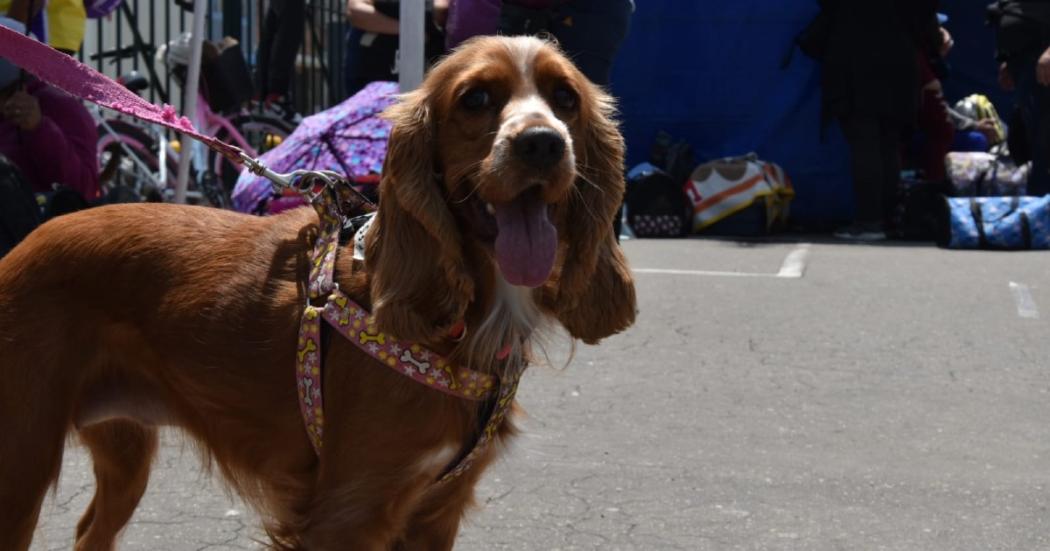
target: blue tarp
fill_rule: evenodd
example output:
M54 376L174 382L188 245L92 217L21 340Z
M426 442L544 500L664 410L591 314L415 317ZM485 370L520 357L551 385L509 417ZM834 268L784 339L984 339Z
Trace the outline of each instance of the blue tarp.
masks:
M818 10L816 0L735 0L728 2L669 0L639 0L629 36L617 57L611 88L620 101L630 165L647 160L656 133L662 129L693 144L699 161L753 152L784 167L792 179L798 194L791 213L801 223L844 220L852 216L852 194L847 149L836 125L829 125L822 140L820 124L819 64L797 52L786 70L780 64L799 31L811 20ZM949 82L950 97L993 90L995 74L991 31L983 26L983 8L987 0L943 2L943 10L954 19L949 23L958 45L951 59L958 77Z

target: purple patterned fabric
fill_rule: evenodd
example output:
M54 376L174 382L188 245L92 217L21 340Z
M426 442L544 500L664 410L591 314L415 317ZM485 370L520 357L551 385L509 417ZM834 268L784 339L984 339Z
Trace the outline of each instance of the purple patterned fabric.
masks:
M262 162L276 172L286 173L296 170L331 170L347 176L350 180L381 173L391 126L389 122L379 117L383 110L394 102L399 91L398 84L393 82L374 82L337 106L306 118L280 145L261 156ZM269 180L243 169L232 194L233 209L241 212L256 213L262 204L273 196L273 189Z

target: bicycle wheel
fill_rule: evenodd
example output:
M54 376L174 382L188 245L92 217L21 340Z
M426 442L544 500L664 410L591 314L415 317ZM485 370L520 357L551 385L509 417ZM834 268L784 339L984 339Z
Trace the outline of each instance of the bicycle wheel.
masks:
M292 124L285 120L277 117L253 113L242 113L231 117L230 121L251 147L260 155L275 147L294 130ZM215 175L215 181L221 184L227 197L232 193L242 167L238 164L234 164L214 151L209 150L208 157L208 167ZM235 143L227 131L223 128L215 136L226 143Z
M119 120L108 120L98 126L99 138L97 148L101 170L99 181L105 196L113 194L125 197L137 197L141 200L156 202L164 201L164 197L157 179L158 168L157 147L155 139L137 125ZM169 180L173 164L168 160Z

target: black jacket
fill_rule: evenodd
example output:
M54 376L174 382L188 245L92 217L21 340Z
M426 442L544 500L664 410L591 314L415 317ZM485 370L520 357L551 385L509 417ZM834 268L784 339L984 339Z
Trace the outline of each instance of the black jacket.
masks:
M1050 44L1050 0L1001 0L989 5L989 16L996 29L997 45L997 58L1002 61L1008 61L1020 58L1039 56Z
M914 123L919 105L920 89L918 59L939 45L939 28L936 17L936 0L821 0L822 8L829 19L828 39L823 59L823 104L825 116L839 118L857 115L873 116L907 125Z

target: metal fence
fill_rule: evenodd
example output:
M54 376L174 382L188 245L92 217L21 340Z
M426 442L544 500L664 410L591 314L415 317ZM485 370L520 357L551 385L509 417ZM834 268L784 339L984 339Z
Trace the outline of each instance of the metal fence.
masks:
M170 103L177 106L182 105L182 92L171 72L153 57L158 48L189 31L192 23L192 12L182 6L192 7L192 2L182 3L169 0L126 0L113 12L104 18L89 20L84 42L79 55L80 59L107 75L116 78L134 70L149 78L152 67L156 77L146 96L152 101ZM346 31L345 0L304 0L306 4L306 29L296 62L291 98L298 110L305 115L321 110L345 98L343 70ZM254 73L257 49L267 6L266 0L208 0L205 39L218 41L227 35L238 40L250 69ZM135 55L112 57L114 51L128 51ZM99 53L111 55L97 59Z

